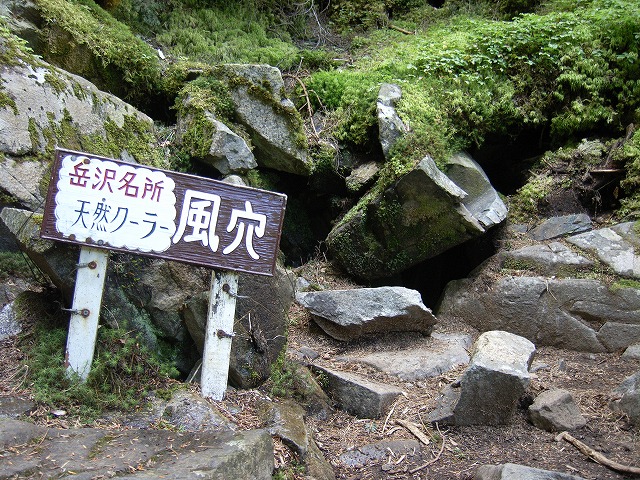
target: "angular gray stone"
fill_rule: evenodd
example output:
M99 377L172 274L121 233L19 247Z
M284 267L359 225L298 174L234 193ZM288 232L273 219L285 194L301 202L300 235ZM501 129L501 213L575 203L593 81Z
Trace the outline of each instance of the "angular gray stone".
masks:
M320 381L328 394L337 404L339 408L361 418L378 418L383 415L402 391L394 386L371 381L353 373L343 372L316 365L312 369L322 377Z
M20 324L15 315L13 303L9 303L0 309L0 340L16 335L22 331L22 328Z
M411 457L420 453L421 444L416 440L384 440L376 443L363 445L342 453L339 457L339 461L345 465L352 468L358 468L389 459L390 451L395 458L404 455Z
M640 426L640 371L625 379L612 393L613 400L610 402L610 406L613 410L620 411L628 416L630 423Z
M316 292L299 293L296 298L299 303L310 311L313 319L326 333L339 340L348 341L369 333L399 331L413 331L429 334L437 321L431 312L423 303L419 292L402 287L381 287L377 288L363 288L347 290L328 290Z
M280 71L275 67L267 65L243 65L235 64L223 66L228 76L242 78L244 82L235 82L231 89L231 99L234 104L239 122L245 125L255 148L256 159L261 166L300 175L308 175L311 170L311 162L300 116L292 102L283 96L284 84Z
M585 214L575 214L548 218L529 232L529 235L536 240L541 241L547 240L567 235L578 234L592 229L592 225L590 217Z
M594 253L600 260L613 269L615 273L624 277L640 279L640 235L636 229L634 222L627 222L608 228L599 229L566 238L568 241L582 249Z
M515 409L518 400L523 395L530 380L529 370L536 348L528 339L503 331L490 331L482 334L475 343L470 364L461 376L453 398L446 394L438 408L428 416L432 423L449 423L457 425L501 425L508 424Z
M169 401L165 407L162 418L169 423L182 431L229 431L233 429L233 425L209 402L194 393L184 390L177 390Z
M345 183L348 189L353 192L357 192L370 185L379 171L379 167L377 163L372 161L360 165L352 170L349 176L345 179Z
M504 221L507 216L507 207L491 184L489 179L478 163L465 153L460 152L447 159L446 174L453 182L467 193L467 197L463 198L463 203L475 218L487 229Z
M576 271L583 270L593 267L594 263L585 257L574 252L571 249L559 242L552 242L548 244L540 244L524 247L516 250L500 252L501 266L508 268L520 269L531 268L542 274L549 275L568 274Z
M378 193L372 193L366 196L337 223L326 239L330 252L349 274L368 280L393 276L420 262L444 252L454 246L485 233L485 229L464 204L466 193L439 170L431 157L427 156L409 172L390 185L381 186Z
M636 344L628 346L621 357L636 359L640 359L640 343Z
M466 365L470 359L468 351L473 341L469 335L457 334L444 334L432 333L430 337L425 339L425 345L412 348L392 351L383 351L371 353L360 357L345 357L345 361L364 363L388 374L410 382L437 376L461 365Z
M21 416L29 414L36 406L35 402L26 398L14 396L4 396L0 398L0 418L11 418L15 419Z
M438 316L449 316L461 318L480 331L500 329L509 331L527 338L538 345L548 345L580 351L601 352L618 350L638 341L632 334L640 321L640 290L633 288L610 288L601 281L588 279L560 279L537 277L504 276L500 278L488 288L477 288L472 278L450 282L447 286L438 311ZM623 324L623 328L616 323ZM609 322L615 322L605 326Z
M209 150L205 156L199 160L212 166L225 176L234 173L244 173L258 166L251 150L245 141L231 130L228 126L216 119L213 113L206 110L198 122L207 121L213 133L210 139L211 143ZM176 139L178 143L182 142L186 134L193 127L194 114L180 115L177 121L177 134ZM186 98L183 103L188 112L191 98ZM195 155L200 152L191 152ZM197 126L202 129L202 124Z
M563 473L539 469L521 465L507 463L500 465L483 465L478 468L474 476L474 480L585 480L585 478Z
M529 407L528 412L530 421L537 427L545 430L551 432L570 430L575 430L584 427L586 422L572 396L568 391L561 389L552 389L540 393Z
M396 141L406 133L408 129L400 118L396 111L395 106L400 99L402 94L400 87L393 84L383 83L380 87L376 107L379 131L379 139L385 158L389 158L389 151Z
M267 427L271 435L277 436L295 452L306 466L306 474L318 480L331 480L336 478L331 466L319 449L304 421L305 410L293 400L285 400L278 403L270 403L266 405L268 409L267 416Z

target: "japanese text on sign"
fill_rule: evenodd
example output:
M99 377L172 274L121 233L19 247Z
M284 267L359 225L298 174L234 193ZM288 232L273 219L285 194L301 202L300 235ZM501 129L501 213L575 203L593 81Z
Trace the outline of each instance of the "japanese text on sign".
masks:
M286 200L284 195L250 188L229 185L213 180L149 168L77 152L59 151L48 200L54 207L47 205L41 233L43 237L78 243L95 244L107 248L136 251L159 257L262 274L272 274Z

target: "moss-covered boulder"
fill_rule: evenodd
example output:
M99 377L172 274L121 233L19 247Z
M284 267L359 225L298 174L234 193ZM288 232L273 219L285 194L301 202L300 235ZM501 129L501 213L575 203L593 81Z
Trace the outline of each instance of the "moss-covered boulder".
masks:
M5 31L0 34L0 130L0 189L17 203L32 210L41 210L46 189L55 146L117 158L125 156L132 157L141 163L164 166L165 156L161 149L157 148L153 121L146 115L114 96L101 91L84 79L54 67L31 54L20 39Z
M374 279L392 276L424 260L435 256L460 243L483 234L492 222L484 223L487 218L505 219L506 208L498 215L494 212L487 214L484 208L490 208L497 196L487 180L482 189L470 196L437 168L431 157L425 156L416 167L385 188L372 189L332 230L326 240L331 253L348 272L363 279ZM465 204L469 198L480 199L485 197L487 191L493 191L488 205L483 206L473 205L473 211L483 213L481 222Z
M304 132L301 118L293 103L286 97L281 73L277 68L267 65L237 65L224 65L225 74L231 87L231 96L239 122L245 126L255 147L255 154L259 165L281 171L302 175L309 175L311 171L311 158L308 151L308 143Z

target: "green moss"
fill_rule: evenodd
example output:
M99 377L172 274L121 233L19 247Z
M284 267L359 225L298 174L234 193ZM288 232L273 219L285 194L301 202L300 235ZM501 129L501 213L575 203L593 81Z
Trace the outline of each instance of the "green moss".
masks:
M14 115L18 115L18 111L17 106L14 99L9 96L4 90L1 84L0 86L0 108L10 108L14 111Z
M634 288L632 289L640 290L640 281L628 279L619 279L610 286L610 290L614 292L618 290L629 288Z
M66 82L60 78L57 74L52 71L48 71L45 75L45 82L50 85L51 85L54 90L59 94L65 92L68 86Z
M27 278L31 273L27 261L23 253L19 252L0 252L0 280L6 281L10 277L14 277Z
M100 8L92 0L37 0L36 2L44 18L50 27L50 34L55 35L53 27L62 29L71 36L73 43L86 46L99 61L105 75L109 75L108 68L115 68L117 82L127 90L130 96L138 98L142 100L151 93L158 91L161 75L159 62L155 50L131 32L128 27L114 19L110 14ZM69 60L63 54L60 60L65 61Z

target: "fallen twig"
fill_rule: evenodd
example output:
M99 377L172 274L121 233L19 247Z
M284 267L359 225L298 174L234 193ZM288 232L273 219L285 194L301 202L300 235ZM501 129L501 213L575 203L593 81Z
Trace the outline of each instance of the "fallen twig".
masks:
M392 24L388 24L388 28L395 30L408 35L414 35L415 33L413 32L394 25Z
M393 405L388 414L383 425L382 432L384 434L387 424L396 407L397 401L393 403Z
M411 433L419 440L425 445L430 445L430 439L420 430L419 426L411 422L404 420L396 419L396 423L407 429Z
M640 468L621 464L615 461L609 459L603 455L574 437L567 432L565 430L555 437L556 441L565 440L573 445L582 453L596 462L611 469L625 473L640 474Z
M437 455L433 459L426 463L409 471L412 475L419 471L424 469L429 466L438 461L442 454L445 446L446 440L444 436L439 429L439 428L436 422L436 427L440 436L441 440L441 446L439 451Z

